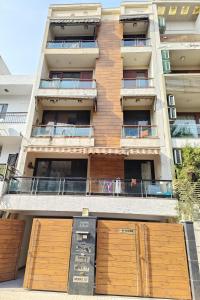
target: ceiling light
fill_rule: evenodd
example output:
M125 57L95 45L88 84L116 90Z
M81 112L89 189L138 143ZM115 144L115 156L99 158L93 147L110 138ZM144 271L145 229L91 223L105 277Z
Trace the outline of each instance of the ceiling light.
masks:
M158 9L158 15L164 15L165 13L166 7L159 6Z
M177 6L170 6L169 11L169 13L167 14L172 15L176 15L177 10Z
M193 11L192 14L195 15L200 13L200 6L195 6Z
M184 62L185 60L185 56L181 56L180 58L181 62Z
M189 11L190 7L191 6L183 6L181 9L181 13L179 14L183 15L187 15Z

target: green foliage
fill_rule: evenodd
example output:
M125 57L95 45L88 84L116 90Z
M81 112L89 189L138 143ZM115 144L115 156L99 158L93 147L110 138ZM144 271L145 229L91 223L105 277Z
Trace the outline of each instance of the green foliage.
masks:
M179 201L178 202L177 211L178 209L178 216L179 220L191 220L191 221L199 219L200 215L200 148L193 148L188 146L182 149L182 158L183 164L176 167L176 173L177 177L174 181L174 185L175 191Z

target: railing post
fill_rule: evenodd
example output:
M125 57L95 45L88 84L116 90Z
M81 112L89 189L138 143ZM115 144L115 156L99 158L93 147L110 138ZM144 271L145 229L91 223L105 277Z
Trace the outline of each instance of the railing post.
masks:
M144 196L143 189L143 181L141 179L141 196L143 197Z
M62 179L60 177L59 182L58 195L60 195L61 189L61 183Z
M39 181L39 178L36 178L36 183L35 194L37 194Z

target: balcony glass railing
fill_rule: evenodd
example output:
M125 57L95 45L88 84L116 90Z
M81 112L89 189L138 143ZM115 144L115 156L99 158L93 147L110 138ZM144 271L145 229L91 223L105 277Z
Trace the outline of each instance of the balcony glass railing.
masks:
M170 181L142 180L144 181L133 179L128 180L112 179L96 179L74 178L64 178L30 177L14 177L9 181L8 190L8 194L55 194L59 195L72 194L97 195L123 196L142 197L155 197L172 198L173 196L172 182Z
M156 137L157 135L157 126L145 125L147 126L129 125L124 125L122 128L122 138L145 138Z
M69 49L86 48L97 48L97 41L95 40L69 40L71 41L63 40L54 40L52 41L48 41L47 44L47 48L56 49L64 48L65 49Z
M175 124L171 125L171 137L174 138L200 138L200 124Z
M153 79L139 78L134 78L136 79L132 78L134 79L123 79L122 82L122 88L127 89L144 88L148 88L153 87Z
M122 46L125 47L143 47L150 46L150 39L146 38L136 38L138 39L130 38L126 38L122 40Z
M42 125L40 126L34 126L32 129L32 137L46 137L50 136L61 137L92 137L93 135L93 127L88 125L89 126L83 125L84 126L78 125L74 125L54 126Z
M92 89L96 88L96 81L94 80L89 80L71 79L42 79L40 82L40 88L43 89Z
M27 113L25 112L8 112L6 113L0 113L0 123L25 123L26 121Z

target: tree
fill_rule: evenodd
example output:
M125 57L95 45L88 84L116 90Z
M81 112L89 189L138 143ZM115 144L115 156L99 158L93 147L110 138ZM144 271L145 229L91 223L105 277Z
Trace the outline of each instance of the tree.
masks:
M178 199L178 203L177 207L179 220L189 220L194 221L200 218L200 148L195 148L188 146L182 149L182 164L177 166L176 167L176 179L174 179L174 188Z

